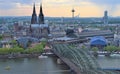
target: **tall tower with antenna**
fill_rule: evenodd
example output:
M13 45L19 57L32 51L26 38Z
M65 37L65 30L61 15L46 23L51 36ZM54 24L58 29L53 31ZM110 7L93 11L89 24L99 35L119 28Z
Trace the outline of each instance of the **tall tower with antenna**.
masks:
M75 11L73 7L72 12L72 18L74 18L74 13Z

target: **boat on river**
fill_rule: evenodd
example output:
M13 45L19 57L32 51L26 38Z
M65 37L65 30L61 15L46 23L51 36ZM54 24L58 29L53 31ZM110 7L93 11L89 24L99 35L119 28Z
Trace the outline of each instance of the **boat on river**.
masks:
M48 58L48 56L45 56L42 55L38 56L38 58Z

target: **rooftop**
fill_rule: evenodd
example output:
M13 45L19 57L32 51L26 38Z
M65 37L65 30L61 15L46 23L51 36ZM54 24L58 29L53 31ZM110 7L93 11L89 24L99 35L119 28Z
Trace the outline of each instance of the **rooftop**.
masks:
M48 27L48 24L31 24L31 27L36 28L41 28Z

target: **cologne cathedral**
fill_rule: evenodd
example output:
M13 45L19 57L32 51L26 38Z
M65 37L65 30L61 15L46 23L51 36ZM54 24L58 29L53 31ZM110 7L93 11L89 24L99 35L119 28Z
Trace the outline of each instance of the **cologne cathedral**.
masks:
M38 17L37 19L37 17L35 5L34 3L33 9L32 18L31 17L30 31L31 36L37 38L47 38L49 33L50 33L49 29L49 25L47 24L45 24L44 20L44 16L42 8L42 4L40 4L40 11Z

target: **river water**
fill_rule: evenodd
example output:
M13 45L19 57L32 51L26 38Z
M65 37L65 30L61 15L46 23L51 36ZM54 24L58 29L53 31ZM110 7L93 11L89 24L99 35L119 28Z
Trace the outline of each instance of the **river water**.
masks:
M0 74L72 74L68 67L65 65L60 65L56 63L56 58L54 57L55 58L51 57L47 57L49 58L40 58L42 59L34 58L29 58L13 59L4 59L0 60ZM97 59L97 61L101 67L101 68L106 69L110 69L114 68L115 70L115 68L120 69L120 57L109 57L99 56ZM10 70L6 70L5 68L9 66L10 68Z
M40 58L42 59L35 58L31 58L27 59L29 58L14 59L8 59L0 60L0 74L71 74L69 68L65 65L60 65L56 63L56 59L54 57L54 59L51 57L47 57L49 58ZM7 70L4 68L9 67L10 67L10 70Z
M118 56L110 56L112 57L99 56L97 59L97 61L102 69L115 69L120 70L120 55Z

